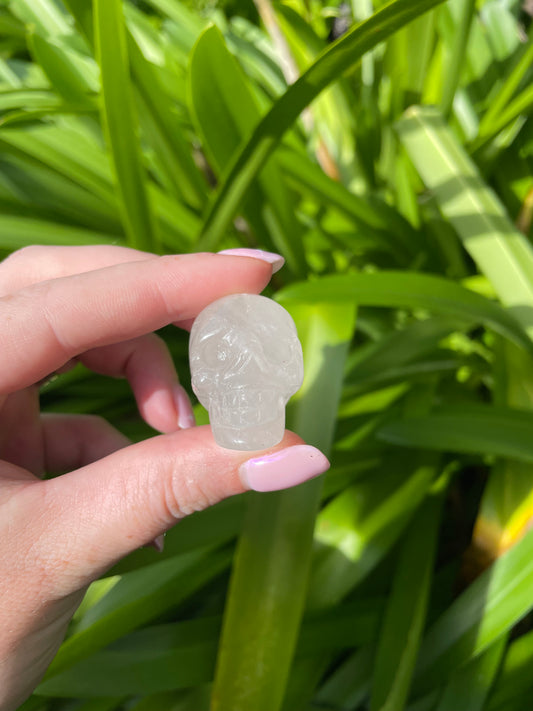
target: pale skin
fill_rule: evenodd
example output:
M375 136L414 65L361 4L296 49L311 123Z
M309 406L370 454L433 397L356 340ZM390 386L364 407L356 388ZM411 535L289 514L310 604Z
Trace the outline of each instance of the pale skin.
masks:
M192 427L191 412L165 344L152 331L170 323L189 330L196 315L213 300L231 293L260 293L271 278L272 266L265 261L250 257L206 254L160 257L119 247L99 246L91 247L31 247L17 252L0 264L0 631L0 711L12 711L32 692L59 647L68 624L88 585L125 555L157 538L184 516L249 488L238 470L255 453L224 450L215 444L209 427ZM41 415L39 408L38 385L52 373L67 369L78 360L97 373L128 378L143 419L162 434L133 446L107 422L94 416ZM286 432L284 440L268 452L276 452L302 443L294 433ZM41 478L48 471L69 473L46 481Z

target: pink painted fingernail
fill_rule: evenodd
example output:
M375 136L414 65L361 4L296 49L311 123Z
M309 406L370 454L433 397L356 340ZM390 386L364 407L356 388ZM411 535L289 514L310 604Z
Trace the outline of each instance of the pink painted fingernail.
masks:
M219 254L233 256L241 256L259 259L267 262L272 265L272 273L275 273L283 267L285 260L282 256L278 254L256 249L244 248L234 248L232 249L223 250L217 253Z
M321 474L328 470L330 466L328 459L317 449L308 445L296 445L271 454L248 460L241 466L239 471L244 482L251 489L262 492L274 491L291 487L304 482Z
M187 429L193 427L196 423L191 402L187 393L182 385L177 385L174 391L174 399L178 413L178 427L181 429Z
M164 549L165 535L166 534L162 534L158 536L148 544L147 543L147 547L151 547L155 549L157 552L162 553Z

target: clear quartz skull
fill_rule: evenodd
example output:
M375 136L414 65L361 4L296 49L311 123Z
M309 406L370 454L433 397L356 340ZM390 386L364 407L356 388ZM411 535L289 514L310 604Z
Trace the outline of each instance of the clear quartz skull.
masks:
M289 398L300 388L303 378L303 356L295 325L290 315L281 305L261 295L237 294L224 297L212 303L197 316L191 331L189 352L193 391L209 413L213 434L217 443L225 448L250 451L268 448L282 440L285 426L285 406Z

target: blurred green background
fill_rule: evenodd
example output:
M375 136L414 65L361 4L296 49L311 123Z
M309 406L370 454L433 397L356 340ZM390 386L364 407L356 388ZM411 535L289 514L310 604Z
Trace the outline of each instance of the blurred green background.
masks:
M358 711L525 711L533 690L533 533L529 533L533 512L533 81L532 4L521 0L357 0L350 2L245 0L0 0L0 257L29 244L123 244L163 254L246 246L281 252L287 263L266 291L294 315L304 349L306 379L288 410L288 425L331 457L328 475L284 493L243 495L186 519L168 534L164 554L140 549L92 585L51 668L23 711ZM43 387L42 404L47 411L94 412L105 416L135 441L153 434L139 418L126 383L91 374L80 366ZM188 389L187 335L169 327L162 331Z

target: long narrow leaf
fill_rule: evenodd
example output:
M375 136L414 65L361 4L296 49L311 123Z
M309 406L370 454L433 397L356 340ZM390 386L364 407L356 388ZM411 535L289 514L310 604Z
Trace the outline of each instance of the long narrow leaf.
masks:
M218 174L223 173L240 144L247 138L260 118L261 113L251 87L235 57L230 53L219 30L213 26L206 29L200 36L191 54L189 77L189 93L193 116L214 171ZM301 235L301 226L294 216L294 200L274 157L268 163L249 195L244 207L244 214L257 238L262 240L285 256L288 266L301 277L306 271Z
M515 228L503 206L494 193L483 181L478 170L438 112L430 108L411 108L397 126L401 139L424 182L432 192L442 212L455 228L465 247L476 262L482 273L489 279L502 302L508 306L512 306L516 317L527 331L533 335L531 323L531 310L533 306L533 249L525 236Z
M329 276L303 283L299 283L287 288L279 298L283 301L307 301L318 300L341 303L350 300L360 305L391 307L421 308L458 318L458 323L469 324L481 323L514 341L522 347L531 352L532 346L530 340L515 318L499 305L451 281L438 276L409 272L382 271L373 273L359 273Z
M438 705L436 711L455 711L459 709L468 709L468 711L481 711L487 708L486 702L506 651L508 641L507 636L504 635L498 639L483 653L452 674Z
M375 662L370 705L371 711L402 711L406 702L424 626L434 563L442 500L442 492L429 497L429 501L415 514L402 543L390 597L386 609Z
M236 157L226 175L206 218L199 242L204 250L216 243L232 219L250 185L283 135L294 122L303 109L317 97L327 86L360 60L362 56L397 30L426 11L440 4L444 0L393 0L368 20L358 25L321 54L313 64L286 92L274 105L264 119L259 123L252 136Z
M75 663L149 621L181 602L222 571L229 564L230 554L226 551L207 552L200 550L172 558L124 575L121 579L100 602L89 610L78 627L77 632L66 641L47 672L45 679L50 679Z
M310 567L312 538L316 513L320 497L321 481L315 480L289 491L265 495L256 495L252 498L237 552L228 600L213 692L212 711L218 711L277 711L282 705L305 601L306 586ZM347 347L353 328L354 306L312 304L292 308L303 344L306 379L297 399L291 407L288 425L307 440L327 453L331 446Z
M94 0L94 13L95 39L98 61L101 70L103 113L107 136L113 159L125 229L132 247L149 250L154 246L154 238L151 211L146 189L145 178L137 136L137 126L130 82L127 49L126 33L121 0Z
M431 627L422 645L417 670L417 689L421 691L428 690L448 679L450 672L481 653L504 634L533 607L531 592L533 584L533 532L530 531L518 544L499 559L467 588Z
M116 236L68 225L12 215L0 215L0 248L14 250L33 244L54 245L69 245L100 244L104 243L113 244L120 244L121 240Z
M454 407L449 406L424 417L410 418L393 422L382 426L379 431L379 437L391 443L409 447L419 447L440 451L448 451L508 457L533 463L533 415L531 411L484 405L463 405Z

